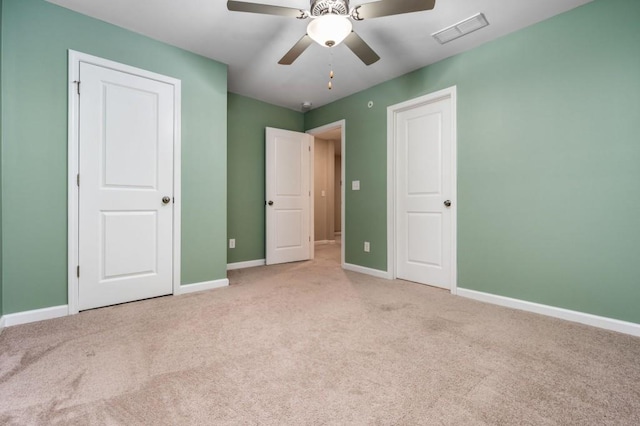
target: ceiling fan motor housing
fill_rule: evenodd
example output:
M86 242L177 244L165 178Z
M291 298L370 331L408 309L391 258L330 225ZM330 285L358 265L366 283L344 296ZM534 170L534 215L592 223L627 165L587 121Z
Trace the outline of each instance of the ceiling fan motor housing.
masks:
M320 16L329 14L348 15L349 9L348 0L311 0L311 9L310 7L311 16Z

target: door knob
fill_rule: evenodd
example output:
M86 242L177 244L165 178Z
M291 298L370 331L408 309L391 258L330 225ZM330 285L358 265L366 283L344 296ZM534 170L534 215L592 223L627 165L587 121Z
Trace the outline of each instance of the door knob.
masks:
M275 203L274 202L270 200L269 202L268 200L268 205L271 206Z
M446 200L445 202L444 200L444 204L446 207L450 207L451 206L451 202L450 200Z
M166 205L166 204L170 203L171 199L169 196L164 196L162 199L162 203Z

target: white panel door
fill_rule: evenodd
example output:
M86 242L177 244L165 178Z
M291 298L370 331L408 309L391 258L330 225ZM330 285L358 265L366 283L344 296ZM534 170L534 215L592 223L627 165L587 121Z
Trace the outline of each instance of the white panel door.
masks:
M310 149L313 137L307 134L272 128L266 128L266 264L274 264L305 260L310 259Z
M396 124L396 235L397 240L396 255L396 274L398 278L449 289L451 284L452 216L452 170L451 166L452 148L452 123L451 98L446 98L434 102L421 105L398 113Z
M81 90L79 113L79 263L80 267L79 288L79 310L88 309L168 294L172 293L173 207L173 160L174 108L173 87L169 84L81 62L80 67Z

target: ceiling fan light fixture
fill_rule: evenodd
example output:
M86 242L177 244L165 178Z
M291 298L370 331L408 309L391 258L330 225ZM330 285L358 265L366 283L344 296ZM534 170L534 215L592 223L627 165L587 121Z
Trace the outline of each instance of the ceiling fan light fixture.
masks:
M312 19L307 28L307 33L314 41L323 46L332 47L341 43L352 31L352 25L347 17L335 14L327 14Z

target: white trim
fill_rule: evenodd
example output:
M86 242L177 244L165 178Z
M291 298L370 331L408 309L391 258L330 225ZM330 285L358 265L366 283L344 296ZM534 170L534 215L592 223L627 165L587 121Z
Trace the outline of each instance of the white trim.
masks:
M305 132L314 136L337 128L341 128L341 183L342 181L341 190L341 231L340 235L341 251L341 266L346 269L345 256L345 243L344 245L346 231L345 228L345 184L346 166L345 168L346 160L346 120L342 119L319 127L308 130Z
M387 278L396 279L396 234L395 229L396 223L395 216L396 196L395 192L396 164L395 148L396 144L395 138L396 116L399 112L425 104L434 102L446 98L450 98L452 111L452 130L451 173L452 185L450 197L453 203L451 210L451 294L457 294L457 87L453 86L448 88L387 107L387 271Z
M79 256L78 237L78 213L79 203L76 177L78 173L79 153L79 137L78 133L79 113L79 99L75 82L79 80L80 63L83 62L167 83L174 87L174 182L173 195L173 293L177 294L180 289L181 265L181 80L137 68L72 50L68 50L68 74L69 78L68 95L68 314L78 314L78 302L79 280L76 274Z
M226 278L222 279L204 282L189 284L180 286L179 290L173 295L179 295L209 290L219 288L225 287L229 286L229 280Z
M312 240L315 236L315 137L311 136L309 143L309 196L310 194L309 204L309 260L313 260L315 257L315 246L312 242Z
M334 240L318 240L314 242L316 243L314 244L319 245L334 244L337 242Z
M182 208L181 187L182 187L181 180L181 158L181 121L182 117L181 104L182 95L181 94L181 80L177 79L172 79L174 88L174 141L173 152L174 156L173 173L173 198L174 202L173 217L173 290L175 294L181 286L181 244L182 240L181 225L181 212Z
M4 316L0 316L0 334L1 334L3 329L4 329L6 325L5 324L5 318Z
M387 271L385 271L364 267L359 265L349 264L346 263L342 265L345 270L347 270L376 277L378 278L389 279Z
M11 314L6 314L3 316L4 324L7 327L24 324L67 316L69 313L69 309L68 304L46 308L20 312Z
M467 298L479 301L539 314L574 322L609 330L640 337L640 324L633 323L614 319L552 306L535 303L517 299L461 288L457 288L457 295Z
M79 194L77 185L72 185L79 171L79 140L78 136L79 108L77 89L75 83L79 78L79 58L77 52L69 49L68 56L68 72L69 76L68 87L68 180L68 273L68 314L78 314L78 299L79 279L76 274L76 269L79 257L78 240L79 236L78 223Z
M266 265L266 260L264 259L259 259L257 260L238 262L227 264L227 270L231 270L242 269L246 268L262 266Z

